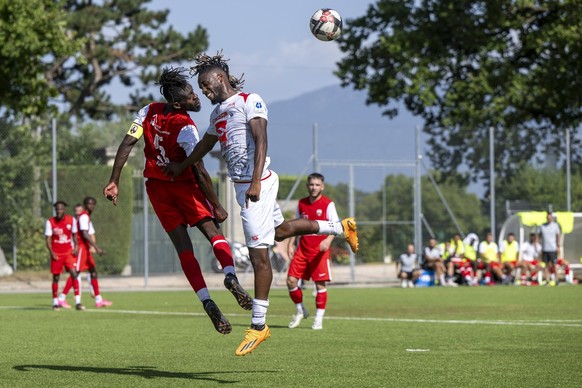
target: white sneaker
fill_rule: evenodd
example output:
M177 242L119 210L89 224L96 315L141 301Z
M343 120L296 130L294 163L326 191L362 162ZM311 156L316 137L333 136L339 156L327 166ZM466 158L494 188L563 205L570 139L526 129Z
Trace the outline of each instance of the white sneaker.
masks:
M457 283L452 280L449 280L447 284L449 286L453 287L457 287L458 285Z
M298 327L303 319L304 319L304 314L302 313L296 313L295 315L294 313L292 320L289 324L288 326L290 329Z
M318 319L315 319L313 323L312 328L314 330L321 330L323 329L322 320Z

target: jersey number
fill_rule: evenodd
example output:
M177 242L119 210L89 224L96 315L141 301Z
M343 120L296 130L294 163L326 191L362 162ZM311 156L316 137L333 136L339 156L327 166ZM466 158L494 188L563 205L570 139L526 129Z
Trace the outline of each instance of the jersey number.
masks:
M159 155L157 156L157 160L156 164L159 166L164 166L171 162L170 161L166 156L166 152L164 148L161 144L162 140L163 142L163 137L159 136L160 135L155 134L154 141L154 147L159 151Z

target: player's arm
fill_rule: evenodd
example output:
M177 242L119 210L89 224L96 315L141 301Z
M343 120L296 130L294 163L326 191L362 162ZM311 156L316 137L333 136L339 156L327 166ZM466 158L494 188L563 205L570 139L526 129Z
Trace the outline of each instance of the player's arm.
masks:
M251 134L255 142L254 161L254 168L251 183L245 194L245 203L248 208L248 201L256 202L260 200L261 180L267 153L267 120L262 117L255 117L250 120L249 123L251 130Z
M45 241L46 245L52 260L57 260L57 257L55 253L53 252L52 247L52 240L51 236L46 236Z
M211 177L209 175L202 160L200 160L192 166L192 170L194 174L196 180L200 188L214 209L214 213L216 221L220 223L224 221L228 216L228 214L219 201L218 197L214 189Z
M123 167L127 161L131 151L139 139L140 138L128 133L125 136L118 148L115 158L109 183L103 188L103 195L112 202L115 206L117 205L118 191L119 191L118 186L121 173Z
M94 248L99 255L103 255L105 253L104 252L96 243L95 239L92 238L88 231L89 230L83 230L80 232L82 232L84 239L88 242L90 246Z
M190 154L185 160L180 163L170 163L163 167L163 171L165 175L176 177L182 174L183 171L187 168L202 160L205 155L211 151L214 147L218 140L218 137L210 134L206 132L200 141L196 145Z
M78 242L76 234L76 232L75 231L72 235L73 249L73 255L75 255L76 256L78 252Z
M45 224L45 243L50 255L52 260L56 260L57 258L52 249L52 236L53 232L51 227L50 220L47 220Z

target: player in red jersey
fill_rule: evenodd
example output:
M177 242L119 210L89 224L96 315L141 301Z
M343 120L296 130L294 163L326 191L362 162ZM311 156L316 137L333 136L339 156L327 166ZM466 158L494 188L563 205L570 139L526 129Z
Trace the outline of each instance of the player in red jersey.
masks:
M96 264L91 251L92 247L98 255L103 255L104 251L96 244L95 240L92 236L94 229L90 217L94 211L96 204L96 199L92 197L86 197L83 201L83 209L77 218L77 238L79 246L77 257L76 268L78 273L88 271L90 275L90 281L95 300L95 306L99 308L111 306L112 302L103 298L100 293ZM71 285L68 281L60 297L61 303L66 303L65 299Z
M71 282L74 289L76 305L83 307L80 303L79 286L75 265L76 261L75 255L77 254L78 247L76 238L77 228L75 220L71 215L65 214L67 204L62 201L58 201L54 204L55 216L48 219L45 226L46 246L50 253L51 271L53 278L52 287L53 301L52 305L54 310L58 310L62 307L59 303L58 294L58 283L63 266L70 275ZM66 308L71 308L67 304Z
M234 263L229 245L216 223L224 221L227 217L227 213L221 205L213 188L212 182L202 162L174 178L164 175L162 168L171 162L181 162L191 153L198 141L198 131L187 111L200 112L200 101L188 81L183 69L164 69L158 83L167 103L152 103L141 109L118 149L110 181L103 190L103 194L116 205L118 196L118 183L121 172L131 150L140 138L144 136L146 164L144 171L147 192L153 207L162 225L172 241L178 254L182 268L193 289L197 294L218 332L228 334L231 330L231 325L221 312L210 296L198 262L194 254L187 227L196 226L212 244L214 254L221 264L225 275L224 285L235 297L239 305L246 310L251 310L252 300L250 296L240 285L236 277Z
M241 209L240 213L246 242L254 271L255 298L252 303L251 327L245 332L245 337L235 352L236 356L243 356L251 352L261 343L270 337L271 332L265 320L269 304L268 298L273 276L267 248L276 241L281 241L291 236L309 234L344 235L354 253L358 248L357 228L354 218L345 219L340 222L330 222L301 219L285 221L280 208L276 201L279 183L277 174L269 168L270 159L267 155L267 120L268 116L266 104L257 93L240 93L242 81L230 75L227 62L220 53L212 57L202 53L195 57L196 66L191 67L191 73L198 76L198 84L205 96L216 106L211 115L208 130L187 159L180 163L169 163L164 170L170 177L178 177L193 164L199 162L220 141L221 155L226 163L229 176L234 183L237 202Z
M312 329L319 330L323 328L323 319L327 302L327 296L326 282L331 281L330 253L329 249L334 235L305 235L300 237L296 252L291 252L295 246L292 240L289 246L291 251L288 256L293 257L288 271L287 284L291 300L295 303L297 310L289 324L289 328L296 328L308 314L303 303L303 293L298 284L299 279L308 280L312 279L316 286L316 313ZM307 179L307 188L309 192L309 196L301 199L298 204L297 216L308 220L339 221L334 202L322 194L325 187L324 176L318 173L311 173Z

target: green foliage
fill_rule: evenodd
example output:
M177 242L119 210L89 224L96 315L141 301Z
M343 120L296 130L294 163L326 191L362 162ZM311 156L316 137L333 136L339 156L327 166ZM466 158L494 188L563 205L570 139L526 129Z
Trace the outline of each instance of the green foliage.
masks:
M69 206L68 211L71 215L74 205L83 201L87 195L97 199L96 211L90 216L96 230L97 243L106 253L102 256L94 255L99 273L118 274L128 262L131 243L131 233L133 202L133 182L130 169L124 169L121 176L120 185L122 192L118 200L118 204L116 208L102 196L102 189L109 180L112 168L108 166L64 166L57 169L59 186L58 191L60 200L64 200Z
M45 75L45 71L53 66L56 58L74 56L75 51L80 47L80 42L71 31L66 31L65 20L66 15L62 7L62 1L48 0L0 0L0 59L0 106L28 115L41 113L46 110L50 98L56 96L56 88Z
M545 211L550 203L554 210L567 210L566 177L565 171L544 169L539 169L529 166L525 166L518 175L510 179L501 180L496 188L496 195L502 206L506 200L513 201L518 200L527 203L532 204L534 210ZM582 210L582 173L576 172L571 175L571 204L573 212Z
M579 34L582 23L582 10L578 0L525 1L505 0L479 1L431 0L379 0L370 6L365 14L348 22L340 41L340 48L346 55L339 63L338 75L344 85L368 90L368 102L386 107L388 117L397 114L397 102L403 102L407 109L426 120L424 130L429 135L430 159L436 168L449 174L466 165L471 173L465 176L474 180L486 177L489 166L488 149L488 131L491 126L498 129L495 134L496 170L503 176L513 176L521 167L522 161L529 161L547 147L558 152L564 149L564 131L573 129L582 122L582 101L579 96L582 85L582 41ZM575 139L573 148L575 160L580 160L579 140Z
M112 102L110 93L103 88L116 80L127 87L136 87L148 85L157 80L162 67L170 63L174 64L190 59L195 53L205 50L208 44L208 37L205 29L198 25L194 30L184 35L167 25L168 10L153 11L145 7L149 0L106 0L98 2L76 1L66 1L63 8L67 13L67 29L85 39L79 58L67 57L59 57L55 65L47 73L65 102L68 116L89 117L98 119L107 118L116 113L137 110L154 98L151 94L144 95L136 89L131 96L132 103L128 106L119 106Z
M376 192L368 194L360 193L356 205L356 213L358 221L363 225L358 230L361 252L357 257L365 262L377 261L383 257L383 241L387 242L387 252L395 256L405 251L407 245L413 241L413 178L402 175L391 175L386 177L385 184L385 192ZM481 204L476 195L467 193L467 187L446 181L439 186L448 204L451 208L464 234L475 232L481 235L486 229L486 220L481 213ZM425 177L421 181L422 194L422 212L438 239L442 241L449 238L457 231L453 222L429 180ZM381 226L365 224L365 221L383 221L389 222L385 229ZM425 241L429 235L429 231L423 227L423 234ZM385 197L385 203L383 208L383 197Z

